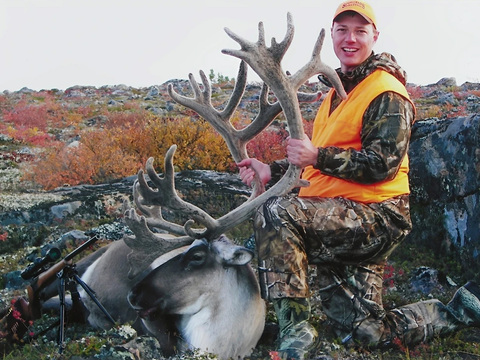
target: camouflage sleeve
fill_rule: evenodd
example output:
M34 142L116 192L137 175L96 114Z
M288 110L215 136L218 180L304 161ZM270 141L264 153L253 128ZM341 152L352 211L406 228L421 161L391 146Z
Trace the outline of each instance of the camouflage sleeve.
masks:
M315 167L325 174L351 181L368 184L391 179L397 174L404 156L407 152L411 133L411 129L414 119L414 110L410 102L397 93L391 92L385 92L377 97L370 105L364 115L361 137L362 150L346 149L335 147L319 148L317 163Z
M289 163L287 159L283 159L281 160L277 160L271 163L270 165L271 175L271 180L266 184L267 188L278 182L288 169L289 165Z
M290 164L288 160L289 159L283 159L274 161L270 164L271 174L271 179L266 185L267 189L271 187L277 183L287 171ZM293 189L290 191L293 193L298 193L300 189L301 188L297 187Z

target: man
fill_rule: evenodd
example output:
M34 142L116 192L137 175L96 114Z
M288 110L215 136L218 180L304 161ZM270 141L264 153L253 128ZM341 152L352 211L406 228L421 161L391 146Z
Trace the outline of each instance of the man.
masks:
M374 12L368 4L358 0L342 2L335 13L331 31L334 50L341 64L337 72L349 97L343 101L332 88L318 110L311 140L306 136L302 139L289 139L287 146L288 161L304 169L302 178L310 182L310 186L300 189L299 194L269 199L258 211L253 221L260 265L261 284L264 297L273 302L280 328L277 359L302 359L314 345L318 333L309 322L310 310L307 271L308 264L317 265L322 307L344 344L386 345L399 340L406 344L418 343L438 334L443 334L463 327L480 325L480 289L472 282L459 289L450 303L446 306L437 300L416 303L386 312L382 303L383 272L386 259L412 229L409 211L408 148L415 110L405 88L406 75L390 54L373 54L373 48L379 36ZM246 159L238 164L242 181L251 185L255 172L266 185L284 165L280 162L268 166L255 159Z

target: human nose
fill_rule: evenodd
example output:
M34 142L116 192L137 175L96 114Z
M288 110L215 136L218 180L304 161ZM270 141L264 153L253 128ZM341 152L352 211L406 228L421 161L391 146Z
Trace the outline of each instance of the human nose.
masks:
M355 33L353 31L349 31L347 34L346 39L349 42L356 42L356 40Z

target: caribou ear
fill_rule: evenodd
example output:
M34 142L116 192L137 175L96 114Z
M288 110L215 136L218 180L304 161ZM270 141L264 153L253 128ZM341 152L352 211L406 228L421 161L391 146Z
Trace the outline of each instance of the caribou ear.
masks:
M224 265L235 266L240 266L244 265L248 263L252 260L253 256L253 252L246 248L238 246L234 246L230 251L225 253L223 257L223 261Z
M219 238L210 243L218 257L220 257L223 265L230 266L239 266L244 265L251 261L253 257L253 252L246 248L235 244L225 235L221 235Z
M251 250L239 246L235 251L234 254L233 258L230 259L230 262L227 263L230 265L245 265L249 263L253 258L253 253Z

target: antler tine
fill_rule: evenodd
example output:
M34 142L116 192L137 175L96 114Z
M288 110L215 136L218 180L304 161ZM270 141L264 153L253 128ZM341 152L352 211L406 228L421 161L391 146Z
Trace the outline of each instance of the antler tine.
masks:
M264 82L262 88L259 98L259 111L257 115L253 121L249 125L242 129L238 131L238 136L246 143L257 135L270 124L273 120L282 110L279 102L271 103L268 100L269 86Z
M235 162L238 162L247 157L246 150L246 143L237 136L237 130L231 125L230 120L242 97L246 85L247 69L246 64L242 62L239 69L238 78L233 92L225 109L221 112L215 109L211 103L211 90L209 82L203 71L199 71L205 90L201 91L192 74L189 75L190 82L194 92L195 98L188 98L177 93L173 88L172 84L168 84L168 91L173 100L180 104L192 109L209 122L222 136L226 142Z
M225 122L229 122L234 112L238 106L244 93L247 82L247 76L248 70L247 64L241 60L234 89L230 98L225 108L221 113L223 118Z
M154 260L159 256L174 249L190 244L194 239L188 236L176 237L169 234L161 234L153 233L148 227L146 218L143 216L139 216L132 207L125 212L125 221L128 226L135 236L124 236L124 242L133 250L128 256L128 261L130 265L129 278L132 278L144 270Z
M164 220L161 210L161 206L155 205L150 205L150 206L142 204L141 196L139 192L139 185L137 181L133 184L133 192L134 202L138 210L145 216L146 220L148 226L158 228L180 236L186 235L184 227L175 223Z
M347 96L346 93L336 72L330 67L321 61L320 53L323 46L325 35L325 29L321 29L320 33L315 44L311 60L301 69L295 73L292 77L293 86L297 88L307 79L316 74L321 73L325 75L330 81L339 95L345 100Z
M134 208L130 208L125 214L125 221L129 227L136 236L137 240L130 239L126 241L130 248L135 249L141 249L148 243L161 248L160 250L164 253L181 246L187 245L193 241L192 237L186 236L176 237L170 234L163 234L153 233L149 228L145 217L137 214ZM138 239L144 239L141 243Z
M234 40L241 45L241 50L222 50L223 53L231 55L246 61L262 79L264 82L268 83L268 72L273 69L262 67L257 58L257 53L261 53L263 61L271 63L279 63L288 49L293 39L294 30L292 18L290 12L287 15L287 31L284 40L278 44L274 38L272 38L272 44L270 48L266 48L263 22L259 22L258 28L259 30L259 35L257 43L253 43L241 37L233 32L228 28L224 28L225 32Z
M297 92L297 94L299 102L314 102L320 100L321 96L322 98L323 93L321 91L319 92L313 93L309 93Z
M193 238L208 237L210 232L218 226L217 221L203 210L196 206L181 199L175 189L174 184L174 179L173 156L176 149L176 145L172 145L165 156L165 169L163 178L158 176L153 166L153 158L149 158L146 163L146 170L150 179L157 189L157 190L152 189L147 183L142 170L139 171L138 177L136 185L136 189L141 196L138 197L138 200L141 205L161 205L173 210L181 212L189 216L192 220L187 222L184 226L185 233ZM204 226L205 229L192 229L193 221Z

